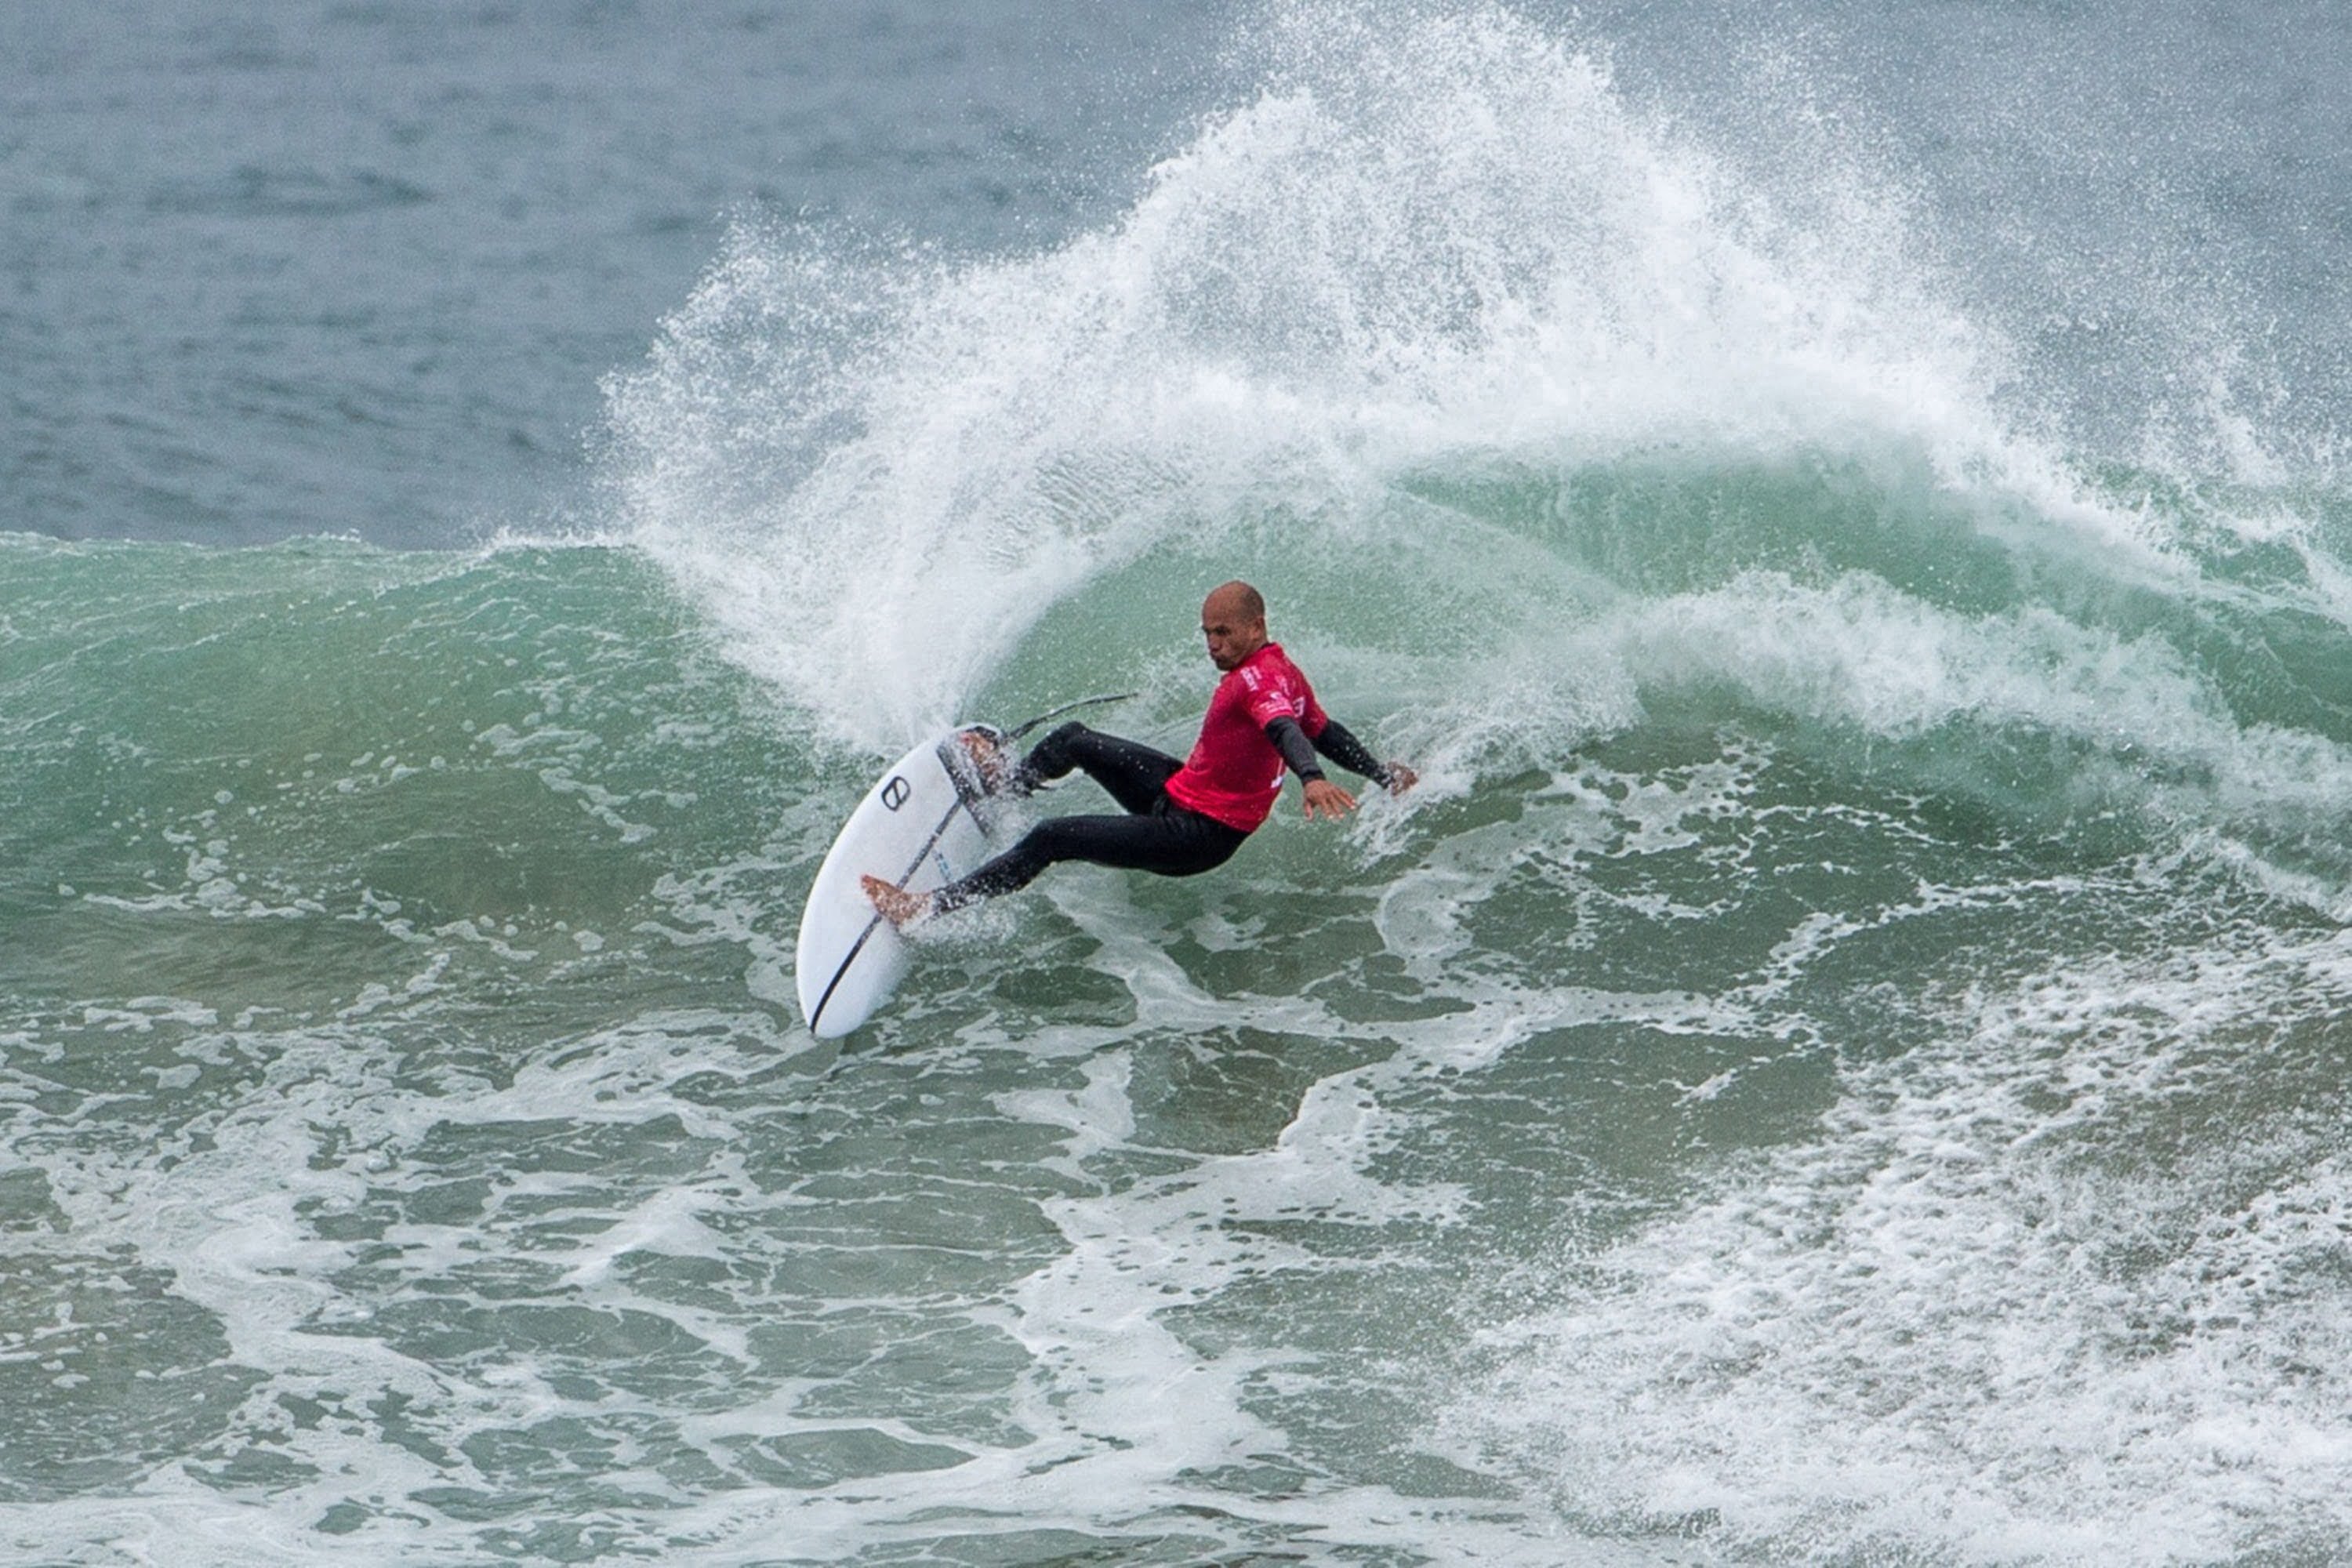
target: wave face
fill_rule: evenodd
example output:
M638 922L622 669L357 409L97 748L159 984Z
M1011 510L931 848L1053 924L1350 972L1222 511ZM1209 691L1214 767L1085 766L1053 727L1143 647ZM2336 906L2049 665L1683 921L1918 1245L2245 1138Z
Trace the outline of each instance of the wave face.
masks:
M0 1528L38 1561L100 1549L163 1562L661 1558L696 1562L2329 1563L2351 1554L2352 1131L2352 496L2308 407L2273 417L2223 312L2072 356L2083 322L1978 266L1929 197L1781 77L1709 119L1573 35L1487 7L1270 6L1232 69L1255 85L1160 164L1118 219L1031 254L976 261L747 223L636 369L609 383L603 541L443 556L307 542L220 556L155 545L3 544L0 1106L10 1259L1 1279ZM798 1027L787 958L802 892L872 767L930 725L1133 690L1100 724L1181 751L1213 683L1192 619L1206 587L1251 579L1328 707L1424 782L1335 829L1283 813L1215 877L1169 882L1070 867L936 933L886 1016L836 1051Z

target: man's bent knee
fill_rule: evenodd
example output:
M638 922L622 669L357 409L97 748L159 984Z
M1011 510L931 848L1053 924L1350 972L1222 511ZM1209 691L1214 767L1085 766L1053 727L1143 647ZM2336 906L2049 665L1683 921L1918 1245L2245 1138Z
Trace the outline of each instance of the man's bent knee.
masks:
M1024 763L1024 771L1041 779L1052 779L1065 776L1077 765L1086 743L1095 733L1078 721L1067 721L1052 731L1031 750Z

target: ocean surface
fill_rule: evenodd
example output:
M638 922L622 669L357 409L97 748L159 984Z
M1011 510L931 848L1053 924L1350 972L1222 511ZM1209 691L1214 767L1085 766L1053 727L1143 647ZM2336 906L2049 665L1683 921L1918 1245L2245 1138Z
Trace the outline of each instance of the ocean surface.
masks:
M2352 1559L2352 22L2316 0L1799 0L1488 5L1471 0L18 0L0 9L0 1561L45 1566L650 1562L698 1564L2335 1564ZM866 1030L817 1043L792 1003L801 896L876 767L934 727L1129 691L1097 722L1181 752L1213 683L1194 618L1208 586L1252 579L1328 708L1423 782L1336 826L1280 814L1218 875L1171 882L1075 867L927 931L905 989ZM1030 809L1099 809L1081 781Z

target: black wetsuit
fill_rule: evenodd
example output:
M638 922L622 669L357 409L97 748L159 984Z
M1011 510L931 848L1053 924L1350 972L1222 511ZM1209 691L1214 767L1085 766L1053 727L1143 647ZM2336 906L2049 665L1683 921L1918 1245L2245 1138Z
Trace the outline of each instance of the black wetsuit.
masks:
M1151 747L1069 722L1050 732L1021 763L1007 788L1010 793L1027 794L1046 782L1081 769L1110 794L1128 816L1069 816L1041 822L1010 849L931 895L932 910L943 911L1018 889L1056 861L1076 860L1173 877L1195 875L1221 865L1237 850L1249 833L1174 803L1164 787L1183 763ZM1293 771L1308 781L1324 777L1314 758L1318 752L1358 773L1385 784L1389 774L1353 735L1333 721L1310 742L1294 719L1276 719L1266 732Z

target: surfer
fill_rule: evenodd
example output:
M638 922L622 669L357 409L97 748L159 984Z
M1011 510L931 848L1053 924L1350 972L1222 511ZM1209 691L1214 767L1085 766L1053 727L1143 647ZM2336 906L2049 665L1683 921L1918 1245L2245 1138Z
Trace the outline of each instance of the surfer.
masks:
M1078 860L1167 876L1196 875L1223 864L1270 815L1287 770L1302 779L1306 817L1339 818L1357 806L1357 797L1325 777L1318 755L1400 795L1417 781L1410 766L1377 760L1351 732L1324 713L1305 677L1267 634L1265 600L1251 585L1235 580L1213 590L1202 605L1202 628L1209 656L1223 675L1210 702L1198 741L1183 763L1151 747L1068 722L1051 732L1017 763L1009 765L985 737L966 732L978 766L1003 779L999 793L1024 795L1077 768L1110 793L1126 815L1066 816L1042 822L1008 850L958 881L925 895L867 874L860 882L879 912L898 925L1017 889L1055 862Z

